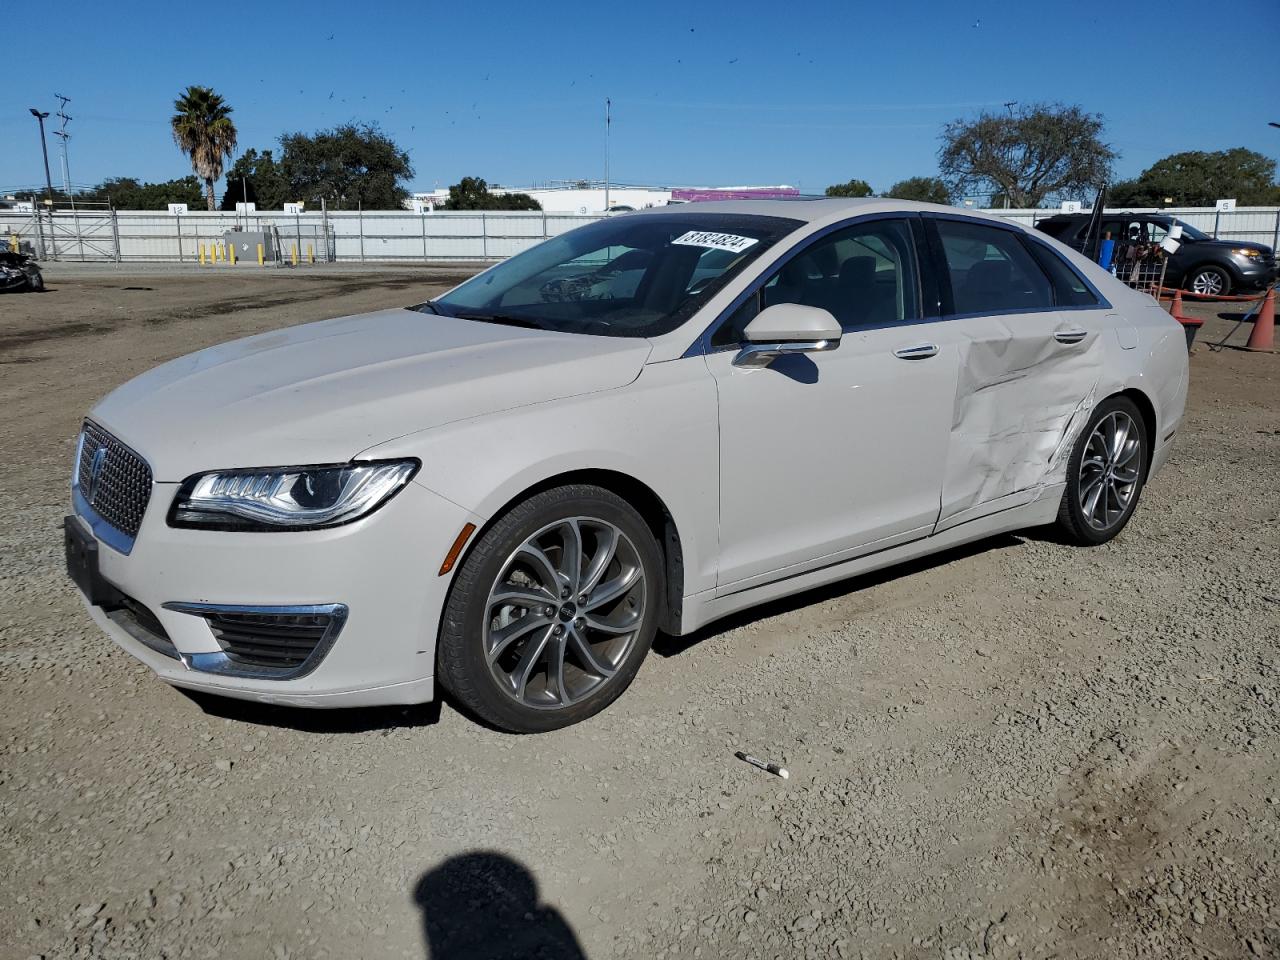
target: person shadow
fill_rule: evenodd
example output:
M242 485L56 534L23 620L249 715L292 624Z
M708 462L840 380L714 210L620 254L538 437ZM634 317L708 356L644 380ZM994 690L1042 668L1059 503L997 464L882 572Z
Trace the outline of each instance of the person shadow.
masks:
M413 899L422 914L423 934L429 960L587 960L577 938L559 910L540 903L537 883L530 871L514 859L494 851L478 851L452 857L423 874L414 888Z

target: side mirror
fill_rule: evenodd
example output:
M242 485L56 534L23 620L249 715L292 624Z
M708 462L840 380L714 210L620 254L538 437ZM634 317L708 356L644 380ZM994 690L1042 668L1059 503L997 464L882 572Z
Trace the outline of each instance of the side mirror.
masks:
M828 351L838 347L842 334L840 324L829 311L820 308L790 303L781 303L765 308L745 327L744 336L746 342L732 362L736 366L752 368L768 366L775 358L784 355Z

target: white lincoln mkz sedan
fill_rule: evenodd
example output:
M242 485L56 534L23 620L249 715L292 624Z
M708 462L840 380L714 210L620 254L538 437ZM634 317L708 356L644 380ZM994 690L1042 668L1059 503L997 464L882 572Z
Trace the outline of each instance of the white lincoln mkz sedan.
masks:
M632 682L658 630L685 635L735 610L995 534L1054 522L1076 544L1102 544L1125 527L1145 483L1166 459L1185 406L1188 360L1180 326L1153 301L1048 237L996 218L899 200L818 200L697 203L620 216L577 228L493 267L431 302L252 336L171 361L121 386L93 408L80 434L65 536L68 569L97 624L172 685L267 702L320 707L428 702L440 684L463 709L502 729L532 733L580 721L607 706Z

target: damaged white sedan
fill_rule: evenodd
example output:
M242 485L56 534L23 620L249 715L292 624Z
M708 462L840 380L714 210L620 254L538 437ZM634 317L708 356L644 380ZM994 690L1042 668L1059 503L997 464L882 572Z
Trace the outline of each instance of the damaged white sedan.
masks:
M565 726L599 712L630 685L658 630L684 635L745 607L999 533L1054 523L1076 544L1105 543L1128 523L1144 485L1166 460L1187 396L1187 356L1180 326L1154 302L1048 237L996 218L897 200L696 203L610 218L564 234L499 264L430 303L256 335L172 361L116 389L90 413L81 433L65 535L68 568L101 628L170 684L232 696L311 707L422 703L447 690L459 706L501 729L530 732Z

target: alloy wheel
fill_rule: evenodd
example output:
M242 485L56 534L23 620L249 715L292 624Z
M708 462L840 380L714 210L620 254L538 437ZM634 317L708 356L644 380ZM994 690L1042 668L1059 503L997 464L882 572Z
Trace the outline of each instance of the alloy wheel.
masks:
M1078 491L1080 506L1085 519L1093 529L1107 530L1124 517L1136 494L1142 465L1140 428L1126 412L1116 410L1103 417L1093 429L1080 462Z
M484 656L492 675L503 692L525 706L554 711L579 702L607 684L623 664L641 630L644 618L646 585L643 564L633 541L615 525L593 517L572 517L550 524L528 538L506 559L487 597L484 624Z
M1224 285L1222 276L1216 271L1204 270L1197 274L1193 279L1191 285L1192 291L1198 294L1213 296L1220 295L1223 291Z

